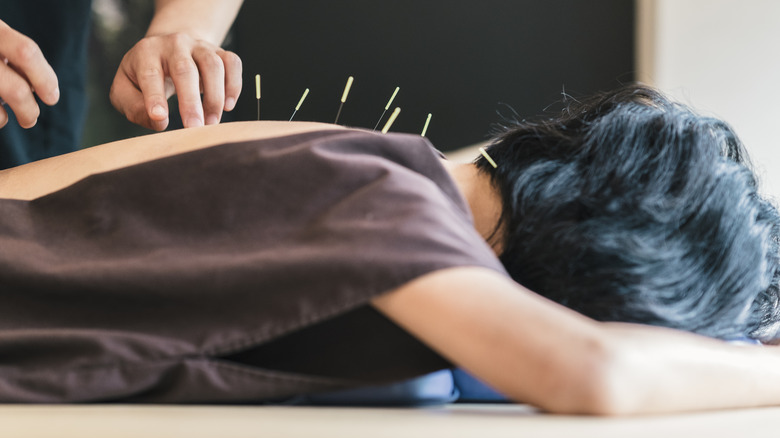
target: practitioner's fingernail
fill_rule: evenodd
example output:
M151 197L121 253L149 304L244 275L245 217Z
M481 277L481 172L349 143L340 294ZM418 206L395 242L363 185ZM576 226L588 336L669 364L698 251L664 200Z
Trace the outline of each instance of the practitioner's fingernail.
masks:
M151 112L154 117L158 119L161 119L167 116L166 112L162 105L156 104L158 105L154 105Z
M60 90L57 86L57 88L51 92L49 97L50 101L54 103L58 102L58 101L60 97Z
M206 118L206 125L214 125L219 123L219 119L218 117L214 115L211 115Z
M203 121L199 118L191 118L187 120L186 127L192 128L193 127L198 127L203 126Z
M232 111L234 108L236 104L236 100L233 98L227 98L225 102L225 105L224 110L227 111Z

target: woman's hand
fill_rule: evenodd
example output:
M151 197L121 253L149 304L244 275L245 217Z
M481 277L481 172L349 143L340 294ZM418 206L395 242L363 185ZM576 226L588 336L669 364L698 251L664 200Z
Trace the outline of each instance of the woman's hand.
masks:
M230 111L234 108L242 87L242 67L240 58L234 53L222 49L206 41L196 39L184 33L172 33L163 35L148 36L140 41L124 56L111 87L110 98L114 107L132 122L157 131L165 130L169 122L167 99L175 93L178 97L180 114L185 128L219 123L223 111Z
M46 60L37 44L29 38L16 31L0 20L0 61L0 94L0 98L14 113L20 126L24 128L31 128L36 124L40 111L34 93L47 105L54 105L59 100L60 94L57 77L53 69ZM2 105L0 109L0 128L6 125L9 118L6 106Z

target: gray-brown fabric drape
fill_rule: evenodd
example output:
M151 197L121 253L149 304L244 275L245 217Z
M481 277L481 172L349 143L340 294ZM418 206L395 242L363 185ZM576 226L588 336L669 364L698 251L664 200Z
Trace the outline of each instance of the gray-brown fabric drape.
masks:
M141 402L238 402L272 400L298 394L407 378L447 366L446 362L366 305L370 299L429 272L455 266L483 266L503 272L502 266L473 228L467 206L439 161L437 152L417 135L384 135L360 131L327 130L266 140L221 145L90 176L68 187L33 201L0 200L0 402L136 401Z

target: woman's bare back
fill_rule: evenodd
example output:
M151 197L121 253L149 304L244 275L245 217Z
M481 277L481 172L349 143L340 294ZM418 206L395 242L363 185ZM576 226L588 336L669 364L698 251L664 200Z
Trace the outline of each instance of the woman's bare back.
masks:
M222 144L283 136L319 130L343 129L337 125L306 122L294 122L253 121L229 123L153 134L122 140L85 149L68 154L42 160L17 167L0 171L0 198L29 200L37 198L67 186L87 176L169 156Z

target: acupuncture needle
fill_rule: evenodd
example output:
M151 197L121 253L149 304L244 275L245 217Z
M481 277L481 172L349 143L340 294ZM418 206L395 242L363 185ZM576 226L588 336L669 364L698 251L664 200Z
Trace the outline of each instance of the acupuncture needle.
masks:
M309 92L309 88L306 88L303 94L295 108L289 120L290 121L292 121L294 117L300 108L302 104L306 98Z
M479 147L478 149L480 153L489 163L493 168L497 168L497 165L495 161L488 154L485 148L483 147Z
M425 137L430 122L432 117L432 115L430 112L428 115L421 134L422 137Z
M377 129L387 111L391 105L393 101L400 89L400 87L396 87L395 90L384 108L384 110L381 115L374 128L374 132Z
M261 82L260 75L256 73L255 80L256 89L257 111L257 120L260 120L260 110L261 88Z
M354 80L353 76L349 76L342 96L337 114L335 119L334 124L337 124L345 102L349 93L351 87Z
M385 135L389 130L392 125L401 111L401 107L396 107L392 114L390 116L387 122L383 128L381 132Z

